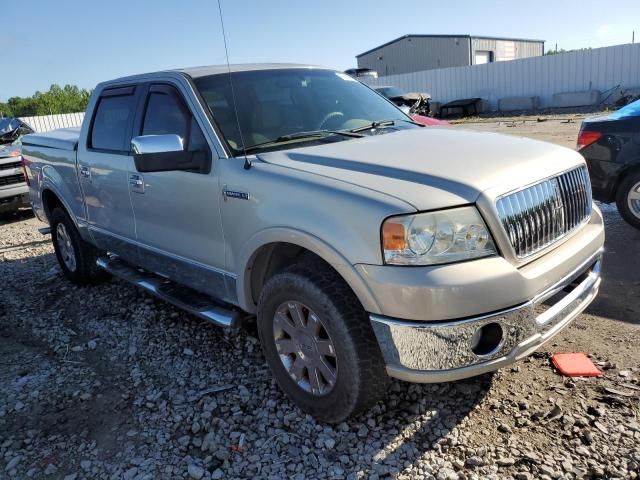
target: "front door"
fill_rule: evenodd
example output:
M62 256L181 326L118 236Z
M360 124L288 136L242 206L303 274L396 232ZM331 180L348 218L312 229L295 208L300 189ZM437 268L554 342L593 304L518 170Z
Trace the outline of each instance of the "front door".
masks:
M135 226L128 185L128 175L134 164L130 149L131 132L136 109L136 86L105 89L97 100L93 111L95 112L87 131L87 142L78 146L78 174L84 198L87 219L90 232L98 246L102 249L112 252L133 263L137 262L137 252Z
M149 270L226 301L232 301L236 289L227 288L232 277L224 272L224 245L220 215L220 187L211 148L201 128L177 87L167 84L152 84L147 87L139 117L135 123L133 136L176 134L183 140L184 148L207 160L208 167L198 171L138 172L133 168L130 173L132 180L130 188L131 198L135 215L141 267Z

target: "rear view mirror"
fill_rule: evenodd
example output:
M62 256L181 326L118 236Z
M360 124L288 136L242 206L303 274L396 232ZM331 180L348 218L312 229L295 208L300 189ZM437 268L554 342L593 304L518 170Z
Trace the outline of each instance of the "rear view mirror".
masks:
M203 168L201 157L197 152L184 151L183 139L179 136L174 134L165 134L163 135L149 135L134 137L131 142L131 147L134 157L136 168L139 172L154 172L184 170L191 171L199 171Z

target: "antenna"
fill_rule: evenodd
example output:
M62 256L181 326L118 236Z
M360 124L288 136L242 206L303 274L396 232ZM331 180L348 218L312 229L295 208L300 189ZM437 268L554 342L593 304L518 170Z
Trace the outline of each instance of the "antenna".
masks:
M227 42L221 5L221 0L217 0L219 11L223 37L228 71L229 81L236 120L241 143L245 158L244 167L247 170L251 168L251 163L248 158L246 152L245 144L239 119L235 93L233 85Z

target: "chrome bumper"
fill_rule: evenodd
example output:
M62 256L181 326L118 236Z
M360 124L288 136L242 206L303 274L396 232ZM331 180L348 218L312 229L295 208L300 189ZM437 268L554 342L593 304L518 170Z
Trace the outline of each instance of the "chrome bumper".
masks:
M398 320L376 315L369 316L386 363L387 372L390 376L410 382L429 383L451 381L478 375L506 366L529 355L564 328L589 305L596 295L601 281L600 273L602 251L597 253L566 277L525 304L495 313L457 321L437 322L422 322ZM493 350L477 355L472 349L472 344L479 329L490 324L498 324L501 330L501 339ZM544 302L564 291L570 292L545 310Z

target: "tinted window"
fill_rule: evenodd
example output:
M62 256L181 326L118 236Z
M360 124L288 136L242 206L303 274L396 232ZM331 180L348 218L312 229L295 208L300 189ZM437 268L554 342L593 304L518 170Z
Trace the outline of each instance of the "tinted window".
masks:
M208 173L211 156L211 152L203 132L175 89L164 85L160 87L163 91L150 93L147 98L147 102L141 135L155 135L174 134L182 137L185 150L193 153L193 159L198 162L205 161L206 168L200 169L198 173Z
M91 147L99 149L122 151L129 151L127 133L135 108L134 95L122 95L120 96L112 96L102 97L99 101L94 119L91 135Z
M173 94L161 92L153 92L149 94L143 124L141 135L152 135L175 134L182 138L186 149L190 151L203 151L208 150L208 145L202 131L197 123L181 100L177 91Z
M143 126L142 135L151 135L174 134L179 135L182 139L186 139L188 131L188 124L190 120L188 113L175 96L164 93L154 93L149 94Z
M398 88L396 87L380 87L374 89L378 91L378 92L387 97L390 98L403 96L404 92Z

